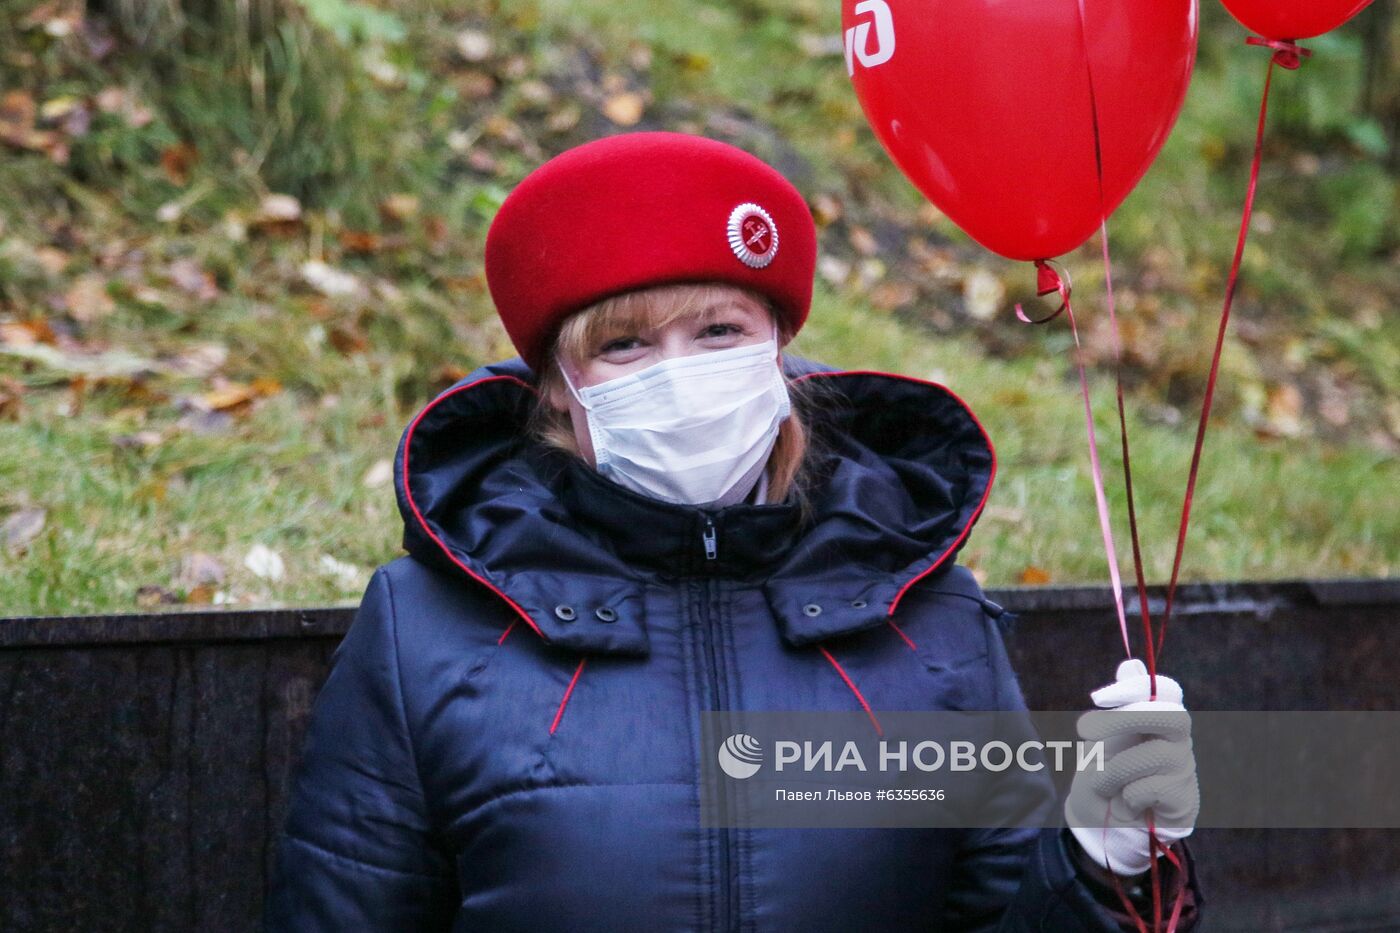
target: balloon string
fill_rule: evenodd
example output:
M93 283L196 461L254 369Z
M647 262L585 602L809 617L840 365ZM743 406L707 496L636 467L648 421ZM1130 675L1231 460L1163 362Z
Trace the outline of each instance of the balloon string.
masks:
M1107 557L1119 624L1124 646L1128 657L1132 657L1122 593L1121 577L1117 560L1104 485L1103 472L1099 456L1090 395L1081 345L1071 301L1072 285L1054 266L1053 260L1036 260L1039 282L1038 294L1058 291L1061 306L1047 316L1036 319L1029 317L1019 302L1015 307L1016 316L1023 322L1030 324L1046 324L1065 313L1075 344L1075 358L1083 401L1095 497L1102 536Z
M1161 930L1161 897L1158 856L1165 857L1175 868L1176 887L1173 896L1173 907L1167 922L1166 933L1175 933L1179 925L1187 880L1185 867L1174 852L1157 838L1152 812L1147 810L1147 820L1154 919L1154 930ZM1102 829L1103 851L1114 889L1126 913L1140 933L1148 933L1145 922L1125 892L1108 855L1108 831L1111 814L1111 803L1105 812L1105 819Z
M1249 180L1237 242L1227 283L1212 360L1206 386L1181 513L1174 559L1157 644L1158 654L1172 614L1202 455L1231 311L1248 236L1261 167L1269 98L1275 65L1294 70L1312 52L1292 44L1250 37L1247 43L1276 49L1269 62L1261 100Z
M1153 642L1153 634L1135 504L1132 475L1128 427L1126 419L1122 369L1122 355L1120 331L1117 320L1112 277L1112 271L1106 219L1102 219L1100 230L1100 236L1105 277L1107 303L1115 360L1115 386L1130 534L1134 568L1144 634L1144 647L1149 678L1149 699L1157 700L1156 653Z
M1103 145L1092 64L1088 56L1087 19L1084 0L1078 0L1081 46L1085 51L1085 65L1100 208L1100 238L1105 279L1106 296L1113 350L1116 400L1134 570L1144 634L1147 667L1149 675L1149 699L1156 700L1156 654L1153 644L1153 633L1136 510L1132 477L1129 436L1125 410L1122 368L1122 341L1117 318L1107 224L1108 211L1105 197ZM1133 657L1130 647L1126 656Z
M1105 197L1103 148L1092 62L1088 54L1087 18L1084 0L1077 0L1081 46L1084 55L1100 208L1100 238L1105 278L1106 299L1114 357L1115 390L1135 580L1139 598L1147 668L1149 675L1149 700L1157 699L1156 656L1136 511L1131 466L1130 447L1123 388L1121 335L1117 318L1107 224L1108 211ZM1161 929L1161 891L1154 855L1152 862L1152 892L1154 907L1154 932ZM1123 613L1120 582L1114 579L1115 595L1128 658L1133 656L1126 640L1126 623ZM1159 845L1149 811L1147 820L1150 854ZM1179 899L1167 932L1174 933L1180 906ZM1141 927L1141 919L1129 902L1129 913ZM1080 375L1083 386L1083 371L1081 362Z

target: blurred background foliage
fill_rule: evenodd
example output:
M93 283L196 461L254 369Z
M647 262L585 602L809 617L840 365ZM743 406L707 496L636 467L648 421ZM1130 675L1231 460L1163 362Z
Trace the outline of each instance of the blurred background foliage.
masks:
M1002 459L998 489L963 558L988 584L1104 581L1066 332L1020 327L1009 308L1034 296L1032 270L985 253L928 205L893 167L866 126L844 71L836 0L377 0L0 0L0 615L115 610L185 603L309 603L358 597L370 569L398 554L399 524L388 468L401 428L432 395L482 363L513 355L486 294L480 257L485 228L511 185L549 155L603 134L661 127L723 138L770 160L805 192L822 231L817 307L793 351L840 365L884 368L948 382L984 416ZM1396 0L1379 0L1342 30L1306 43L1316 52L1300 71L1277 74L1265 164L1186 567L1189 579L1393 574L1400 560L1400 467L1400 21ZM1165 579L1187 460L1242 200L1266 57L1214 0L1203 0L1200 58L1181 120L1156 165L1111 222L1149 578ZM1102 273L1093 242L1066 261L1074 271L1106 457L1116 458L1110 334L1100 310Z

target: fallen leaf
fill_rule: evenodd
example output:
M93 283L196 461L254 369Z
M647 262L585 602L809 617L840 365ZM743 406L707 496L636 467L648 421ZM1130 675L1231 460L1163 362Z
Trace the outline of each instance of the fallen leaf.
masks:
M372 232L355 230L344 230L337 234L337 240L344 251L351 254L369 255L379 252L382 247L382 240L380 236Z
M1042 568L1032 565L1026 567L1021 573L1019 577L1020 583L1027 585L1044 585L1050 583L1052 578L1049 572Z
M489 34L476 30L463 30L455 36L455 47L460 57L466 62L475 63L483 62L491 56L494 49L494 44Z
M997 276L985 269L976 269L965 278L963 284L963 294L968 312L971 316L979 320L990 320L1000 311L1005 297L1005 287Z
M0 97L0 136L9 141L21 139L32 129L37 113L37 108L32 95L26 90L11 90Z
M848 233L848 240L853 248L863 256L875 256L879 251L879 243L867 228L858 225L851 227Z
M198 153L194 146L183 142L175 145L166 147L161 153L160 160L160 166L167 179L174 185L182 187L188 183L190 170L198 159Z
M219 290L212 275L201 267L195 259L183 258L174 261L167 267L166 274L174 285L193 297L201 301L209 301L219 296Z
M445 218L440 215L433 214L423 217L422 224L424 232L431 244L439 246L445 243L450 234L450 228Z
M824 227L840 219L843 213L842 203L836 196L825 193L820 193L814 197L810 205L817 225Z
M485 174L494 174L498 167L498 162L488 151L478 148L471 151L467 156L467 162L475 171Z
M250 225L262 232L284 235L295 233L300 225L302 214L301 204L294 196L274 193L266 196L260 202L258 210Z
M329 555L320 555L319 566L323 573L334 578L339 586L345 590L357 590L362 589L365 583L366 571L359 567L349 563L341 561Z
M653 52L651 46L642 41L635 41L630 44L627 54L627 59L630 66L637 71L645 71L651 69L653 58Z
M416 216L420 208L420 200L415 194L397 193L388 196L379 203L378 209L382 219L389 223L401 223Z
M875 308L886 311L891 311L911 304L917 297L917 290L911 283L900 281L888 281L880 284L870 291L869 301Z
M95 99L98 108L101 112L120 115L129 127L139 129L151 123L154 119L154 113L123 88L115 86L110 86L98 92Z
M21 551L38 536L45 526L46 518L46 510L38 507L22 508L8 517L0 528L0 537L9 551L17 553Z
M1291 384L1284 384L1269 390L1263 431L1277 437L1297 437L1303 433L1304 427L1302 419L1303 397L1297 387Z
M0 420L19 421L23 408L22 401L24 393L24 386L19 381L9 377L0 377Z
M671 60L683 70L692 74L703 74L710 71L713 67L713 61L711 57L695 51L684 51L671 54Z
M227 433L233 425L233 419L228 413L220 411L199 410L188 411L177 421L175 426L177 430L188 431L200 436L207 436Z
M71 259L70 255L62 250L49 246L40 246L34 252L35 258L43 269L51 276L57 276L65 270Z
M516 91L523 100L533 106L541 108L547 107L553 100L553 92L549 85L543 81L536 79L521 82L516 88Z
M464 99L470 101L485 100L495 93L497 82L493 76L479 70L472 69L453 76L453 82L460 96Z
M228 348L222 344L212 343L203 343L184 349L175 356L162 359L162 365L169 371L196 377L204 378L212 375L220 370L226 362L229 354Z
M301 266L301 276L306 283L328 297L333 297L353 294L360 290L361 286L357 277L352 274L336 269L319 260L309 260Z
M147 430L129 434L116 435L112 441L117 447L127 449L143 449L156 446L163 440L162 436L158 431Z
M86 354L66 351L44 344L28 346L13 346L0 344L0 353L35 361L57 371L99 377L131 376L143 372L159 370L160 366L155 362L118 349Z
M617 125L626 127L635 125L641 120L646 106L643 97L635 92L628 91L612 95L605 100L602 109L604 115L612 122Z
M818 274L826 281L833 285L841 285L849 278L852 269L851 264L835 256L823 254L819 259L817 265Z
M235 382L231 382L219 388L204 394L201 398L207 410L218 411L228 411L250 403L256 394L254 390L250 385Z
M367 488L377 488L385 486L393 480L393 462L387 458L375 462L365 474L362 480L362 485Z
M62 38L73 34L82 28L84 20L83 5L59 0L50 0L34 7L20 22L21 28L26 29L42 28L47 35L56 38Z
M225 577L225 570L220 560L209 554L197 551L182 556L176 581L180 585L189 588L210 584L221 584Z
M178 604L181 600L177 594L161 586L153 584L147 584L138 588L136 595L136 602L138 606L145 608L152 608L159 605L168 604Z
M582 110L577 104L565 102L550 113L545 122L546 129L554 133L564 133L574 128L579 122L582 116Z
M343 355L348 356L366 351L369 347L369 343L363 334L351 324L343 323L337 323L330 328L327 335L329 341L334 348Z
M519 146L525 139L524 133L518 124L502 114L492 114L483 125L483 129L486 134L511 146Z
M281 555L259 542L252 547L244 559L244 566L259 578L276 581L282 579L285 574L285 567Z
M39 335L36 328L27 322L0 322L0 344L13 347L26 347L33 346L40 342Z
M69 313L76 319L85 323L110 314L115 308L115 302L107 291L106 282L100 275L89 274L80 277L74 281L64 295L64 303Z

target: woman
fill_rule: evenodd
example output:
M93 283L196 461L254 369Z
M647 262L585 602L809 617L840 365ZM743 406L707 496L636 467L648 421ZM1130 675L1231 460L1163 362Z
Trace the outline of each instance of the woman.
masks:
M969 409L942 387L896 375L842 371L780 354L808 315L816 251L814 223L801 195L769 165L727 144L675 133L636 133L590 143L547 162L512 191L492 225L486 245L487 284L520 358L485 367L438 396L408 425L395 457L407 555L377 569L314 709L267 910L268 928L283 930L1078 930L1128 930L1107 864L1124 871L1122 886L1147 910L1141 882L1150 863L1142 806L1187 812L1164 842L1189 834L1196 779L1188 741L1154 740L1170 765L1125 789L1075 780L1070 829L949 830L708 827L700 819L701 710L815 710L952 709L1024 708L991 605L954 558L986 501L995 467L993 450ZM1146 701L1145 676L1129 663L1100 705ZM1180 930L1195 924L1199 892L1189 876ZM1179 687L1159 675L1159 703L1181 710ZM1191 859L1180 841L1171 847L1189 873ZM1166 892L1179 880L1163 859Z

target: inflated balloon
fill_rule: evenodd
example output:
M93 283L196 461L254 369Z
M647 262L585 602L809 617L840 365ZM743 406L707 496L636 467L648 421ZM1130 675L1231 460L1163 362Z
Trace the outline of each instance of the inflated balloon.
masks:
M1132 190L1159 152L1179 114L1194 62L1199 25L1195 0L843 0L843 26L847 67L859 101L877 137L901 170L939 209L982 245L1011 259L1032 260L1062 255L1083 243ZM1100 191L1098 159L1101 154L1103 187Z
M1229 11L1245 27L1267 38L1279 40L1296 40L1314 37L1337 28L1370 4L1373 0L1221 0Z

